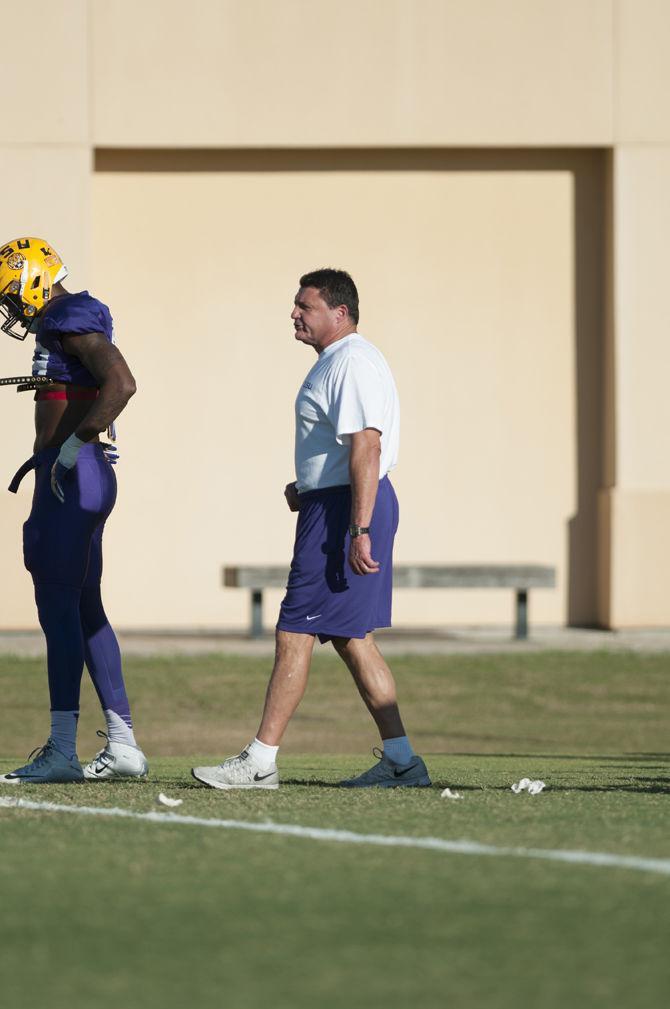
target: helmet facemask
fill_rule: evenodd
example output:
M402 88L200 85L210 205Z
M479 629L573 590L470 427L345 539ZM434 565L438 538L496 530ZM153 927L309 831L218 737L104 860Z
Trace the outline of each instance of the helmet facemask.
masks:
M18 282L12 282L8 291L0 295L0 317L3 321L0 325L0 330L10 336L21 341L25 340L36 317L36 313L33 309L32 317L27 314L31 306L26 306L26 315L18 291ZM16 285L16 293L10 289Z

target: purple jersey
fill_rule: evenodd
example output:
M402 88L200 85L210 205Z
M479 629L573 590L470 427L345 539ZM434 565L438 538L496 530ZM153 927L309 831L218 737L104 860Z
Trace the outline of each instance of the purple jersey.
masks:
M102 333L113 343L113 321L108 307L84 291L79 293L63 295L49 303L36 324L36 345L33 358L32 375L45 376L56 382L67 383L81 386L94 387L98 385L97 381L78 359L63 350L61 336L91 333Z

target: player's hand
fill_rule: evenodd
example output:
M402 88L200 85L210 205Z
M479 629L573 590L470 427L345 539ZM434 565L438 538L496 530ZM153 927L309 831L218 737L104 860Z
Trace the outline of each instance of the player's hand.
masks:
M51 471L51 490L60 503L64 503L65 498L64 487L64 483L71 469L66 467L57 459L53 465Z
M371 540L369 534L362 534L351 539L350 543L349 558L349 563L355 574L364 575L378 573L381 565L372 558L371 551Z
M293 482L286 485L284 492L289 508L292 512L296 512L300 510L300 504L299 495L297 491L296 483Z
M104 454L107 461L110 465L117 465L119 458L119 451L117 445L113 443L100 442L100 444L103 449Z
M80 439L73 433L62 444L57 458L51 470L51 490L60 503L65 503L64 483L68 474L75 466L79 453L86 443Z

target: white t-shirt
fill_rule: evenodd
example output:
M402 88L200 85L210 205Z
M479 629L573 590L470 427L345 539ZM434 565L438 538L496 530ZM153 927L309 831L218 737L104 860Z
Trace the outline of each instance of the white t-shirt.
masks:
M349 463L351 435L367 428L375 428L381 432L380 479L397 464L399 441L399 402L395 383L388 364L379 350L357 333L353 333L329 345L319 356L300 389L295 403L296 421L295 461L298 492L350 484Z

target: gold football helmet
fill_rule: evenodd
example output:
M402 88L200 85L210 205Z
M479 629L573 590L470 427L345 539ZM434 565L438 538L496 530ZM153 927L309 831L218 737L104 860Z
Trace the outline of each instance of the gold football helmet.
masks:
M15 338L24 340L33 322L48 303L51 297L53 285L63 281L68 272L60 257L44 239L31 237L12 240L0 248L0 318L4 320L0 326L2 331Z

